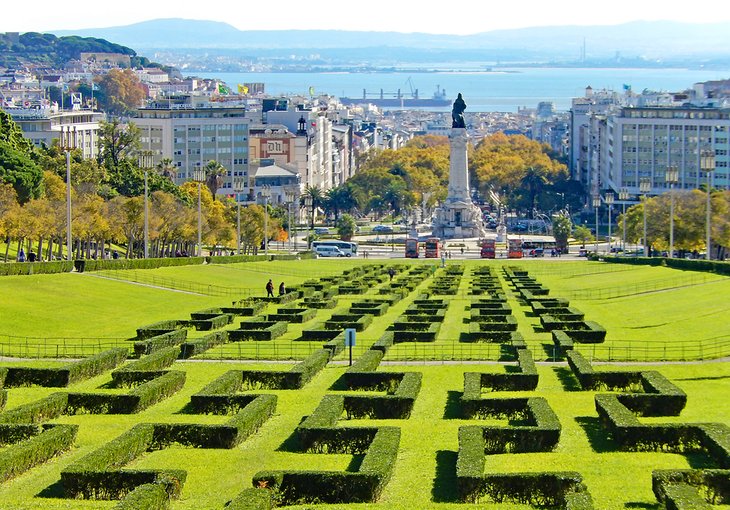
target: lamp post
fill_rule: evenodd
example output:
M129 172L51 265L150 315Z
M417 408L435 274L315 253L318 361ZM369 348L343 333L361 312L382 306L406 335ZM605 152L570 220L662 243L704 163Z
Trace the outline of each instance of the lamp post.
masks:
M622 203L622 249L625 256L626 248L626 219L625 215L626 211L626 201L628 200L629 196L628 188L622 187L619 192L619 199Z
M70 126L64 131L62 128L60 135L60 145L66 156L66 217L67 237L66 241L67 247L67 260L71 261L73 257L72 246L72 226L71 203L71 162L70 155L72 150L76 148L77 134L75 128L72 135Z
M233 189L235 194L235 198L237 207L237 230L236 251L237 255L241 255L241 217L240 215L241 211L241 207L239 194L244 190L245 183L245 179L242 177L235 177L233 180Z
M665 181L670 187L670 226L669 249L668 257L673 259L674 247L674 208L675 204L673 186L678 183L679 177L679 173L677 167L669 167L665 174Z
M149 223L148 200L148 169L153 165L153 155L151 151L141 151L138 157L138 164L144 171L144 257L146 260L149 256Z
M201 169L197 169L193 171L193 180L197 182L198 186L198 212L197 231L197 241L196 256L202 256L202 216L201 193L201 187L202 183L205 179L205 170Z
M607 192L605 195L604 200L608 207L608 252L611 253L612 241L612 234L611 236L612 228L612 206L614 202L615 197L613 192Z
M647 216L646 205L647 195L651 189L651 183L650 178L646 177L641 177L639 184L639 191L643 196L642 200L643 206L643 234L644 256L647 256L648 252L647 231Z
M296 193L294 188L287 188L285 191L285 195L287 203L287 218L289 247L289 251L292 252L292 211L291 207L296 197Z
M308 211L312 210L313 206L313 201L311 196L310 195L306 195L304 199L305 201L305 209ZM308 249L312 250L311 249L312 242L311 233L310 229L308 227L307 243ZM313 211L312 214L312 224L313 222Z
M601 204L600 195L594 193L592 203L595 213L595 234L594 251L597 255L598 251L598 210Z
M706 260L711 260L711 197L712 173L715 169L715 154L713 150L703 150L700 156L700 169L707 173L707 193L706 216Z
M263 185L260 194L263 199L264 203L264 252L268 257L268 249L269 245L268 240L268 200L271 195L270 185Z

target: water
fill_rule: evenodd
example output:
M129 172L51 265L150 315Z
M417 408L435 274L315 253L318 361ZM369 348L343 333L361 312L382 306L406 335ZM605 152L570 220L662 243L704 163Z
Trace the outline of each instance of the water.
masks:
M646 88L657 91L681 91L692 87L694 83L711 80L730 78L730 71L709 71L682 69L665 69L527 68L500 69L492 71L395 72L361 73L338 72L318 73L202 73L202 77L222 79L235 90L236 84L246 82L263 82L267 93L272 95L287 94L307 95L310 87L314 87L316 94L324 93L336 96L361 97L363 88L367 89L369 94L379 92L381 88L386 92L395 92L400 88L402 93L410 94L409 77L414 88L419 88L419 97L431 97L437 85L446 89L447 97L453 100L460 91L466 100L468 112L482 112L493 111L516 112L519 107L536 107L539 101L553 101L558 110L566 111L570 108L571 98L584 96L586 86L590 85L595 90L604 88L622 92L624 84L631 86L633 91L640 92ZM431 110L449 111L451 106Z

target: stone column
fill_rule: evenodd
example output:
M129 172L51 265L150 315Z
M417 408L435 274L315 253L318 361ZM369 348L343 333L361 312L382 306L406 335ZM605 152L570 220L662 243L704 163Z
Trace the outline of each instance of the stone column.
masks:
M452 202L456 201L465 202L471 202L468 175L468 165L467 146L468 138L466 129L462 128L452 128L449 138L450 140L450 169L447 202Z

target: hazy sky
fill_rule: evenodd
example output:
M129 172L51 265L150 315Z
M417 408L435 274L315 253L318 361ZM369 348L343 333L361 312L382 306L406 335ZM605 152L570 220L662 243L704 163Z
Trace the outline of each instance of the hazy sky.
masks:
M369 0L355 2L351 0L290 0L242 2L221 1L207 2L180 0L93 2L72 3L47 0L38 0L24 7L9 9L0 18L0 32L12 31L19 32L120 26L157 18L181 18L224 21L241 30L264 29L325 29L366 30L452 34L469 34L499 29L551 25L607 25L636 20L677 20L702 23L730 21L730 10L726 0L704 0L698 8L682 8L676 3L663 0L616 0L606 3L572 0L524 0L518 1L463 0L459 2L413 2L405 0Z

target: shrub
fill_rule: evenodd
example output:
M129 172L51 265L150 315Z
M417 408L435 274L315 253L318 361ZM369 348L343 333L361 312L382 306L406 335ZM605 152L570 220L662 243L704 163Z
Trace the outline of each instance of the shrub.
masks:
M169 495L163 483L148 483L139 486L127 494L128 495L113 508L116 510L159 510L169 508Z
M248 488L239 493L233 500L228 503L225 510L271 510L273 507L273 500L275 495L273 491L265 488Z
M45 398L38 401L22 405L0 414L0 423L21 424L19 423L30 424L40 423L60 416L65 412L68 404L68 394L59 392L52 394Z
M97 354L79 361L56 368L9 367L3 384L7 387L37 385L47 387L65 387L82 380L90 378L118 365L126 360L128 353L127 349L115 348Z
M139 357L146 354L149 354L163 348L181 344L187 339L187 330L183 329L171 331L155 336L149 337L143 340L134 342L134 351L136 356Z
M37 430L36 434L13 445L0 450L0 483L16 476L30 469L71 448L78 430L78 425L49 425L43 427L43 431Z
M209 334L197 339L189 340L180 345L180 352L179 357L182 359L186 359L202 353L213 347L227 342L229 338L229 331L218 331Z
M161 371L171 365L178 357L180 350L177 346L163 348L136 361L130 363L121 368L116 370L111 373L112 379L116 386L131 386L154 378L162 375Z

